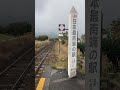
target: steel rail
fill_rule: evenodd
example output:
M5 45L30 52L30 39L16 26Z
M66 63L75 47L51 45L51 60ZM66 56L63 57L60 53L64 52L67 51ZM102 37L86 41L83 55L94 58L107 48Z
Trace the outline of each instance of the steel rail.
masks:
M17 86L20 82L24 76L27 71L34 61L35 57L36 58L48 48L51 44L51 42L49 45L44 48L46 49L44 49L33 58L29 63L20 76L15 83L12 88L12 90L14 90L18 87ZM49 52L51 48L50 48L48 52ZM47 55L46 54L46 56L47 56ZM42 60L43 62L43 59Z
M21 81L22 78L25 74L34 61L35 58L33 58L29 63L20 76L13 86L12 89L12 90L16 90L15 89L20 81Z
M32 50L33 47L31 48L22 55L11 64L5 69L0 73L0 76L13 65L25 55L31 50Z
M47 46L48 48L51 44L51 43L45 47L44 48L43 50L38 53L35 57L36 58L43 52L47 49Z
M46 54L42 59L38 65L36 71L35 69L35 73L37 73L39 69L42 65L42 64L49 53L53 47L54 45L50 48L49 49Z

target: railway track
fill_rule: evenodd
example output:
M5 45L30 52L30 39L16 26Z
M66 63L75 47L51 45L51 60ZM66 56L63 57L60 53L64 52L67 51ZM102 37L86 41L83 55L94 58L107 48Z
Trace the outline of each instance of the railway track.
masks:
M51 43L42 49L41 50L35 57L35 74L36 72L35 81L35 86L37 86L41 73L40 68L43 68L43 65L46 59L46 58L50 52L53 47L55 43L56 42L51 42Z
M41 47L39 51L36 52L35 50L35 57L37 57L40 53L41 51L45 49L45 47L49 46L50 43L46 44L46 45Z
M19 90L18 87L20 88L21 83L20 82L22 81L23 77L25 77L26 74L29 69L33 66L35 65L33 65L34 61L34 49L33 47L31 48L16 60L10 65L0 73L0 90ZM22 90L24 90L23 88Z
M34 83L35 75L34 75L36 72L36 75L39 74L39 70L42 66L45 60L45 59L52 48L54 44L54 42L49 43L51 44L45 46L45 47L41 49L40 53L38 53L35 57L34 54L35 54L33 46L31 49L30 49L17 59L5 69L1 72L0 73L0 90L24 90L28 89L30 90L35 90L34 87L35 89L35 85ZM27 83L30 83L31 82L30 81L34 81L32 82L31 83L31 85ZM31 88L28 87L33 87L33 89ZM34 60L36 59L36 61ZM35 61L35 64L34 62Z

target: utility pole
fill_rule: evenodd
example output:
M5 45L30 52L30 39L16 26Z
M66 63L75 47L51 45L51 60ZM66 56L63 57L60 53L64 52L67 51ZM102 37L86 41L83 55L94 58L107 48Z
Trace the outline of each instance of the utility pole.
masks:
M60 37L59 39L59 55L60 53Z
M78 30L77 32L77 46L78 44ZM78 55L78 48L77 50L77 57Z

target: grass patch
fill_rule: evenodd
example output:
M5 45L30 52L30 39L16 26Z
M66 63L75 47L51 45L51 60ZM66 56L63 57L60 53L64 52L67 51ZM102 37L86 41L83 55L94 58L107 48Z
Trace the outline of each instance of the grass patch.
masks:
M64 44L60 43L60 53L59 50L59 43L58 41L55 45L55 47L53 49L53 58L50 63L51 67L57 69L67 69L67 65L68 61L67 63L68 59L68 49L66 44Z
M85 61L85 57L83 55L78 48L77 54L78 52L77 57L77 69L79 73L80 71L81 75L85 75L85 63L81 63L81 61Z
M34 40L34 34L30 33L26 34L22 36L17 37L13 39L8 38L10 39L9 40L1 41L0 44L0 58L3 58L0 60L0 64L3 64L3 62L8 61L9 61L9 57L12 56L16 56L19 52L21 50L26 47L29 48L32 44L33 46ZM10 36L6 36L2 35L1 37L5 39L4 37L6 37L6 39Z
M60 43L60 53L59 50L59 43L58 41L55 45L54 49L53 47L52 55L53 55L50 61L51 61L50 64L51 67L55 69L67 69L68 67L68 46L69 45ZM83 75L85 75L85 68L84 63L81 68L81 62L79 61L84 60L85 60L85 59L79 49L78 48L77 55L77 61L78 59L77 63L78 61L77 66L77 70Z
M3 35L5 34L0 34L0 40L3 41L1 40L6 40L14 38L13 36Z
M100 88L104 90L106 90L108 86L108 85L107 81L101 81L101 87Z
M120 72L118 72L114 74L113 79L117 81L119 84L120 82Z
M55 47L53 49L53 58L51 59L51 63L50 64L52 68L57 69L67 69L68 67L68 46L69 45L60 43L60 53L59 50L59 43L58 41L55 45ZM78 59L77 63L78 61L77 65L77 69L80 73L84 75L85 73L85 67L83 64L81 68L81 65L80 60L83 59L81 60L85 60L85 59L79 49L78 48L77 55L77 61Z
M67 69L67 62L65 61L57 61L56 63L52 64L51 65L52 68L55 69Z
M5 35L0 36L5 39L3 41L3 38L0 42L0 72L3 70L14 61L20 56L24 53L25 53L26 49L27 50L34 45L34 34L32 33L28 33L30 34L26 34L22 36L16 37L13 38L13 40L11 36L9 39L9 36L3 36Z
M49 42L50 44L49 40L42 41L36 40L35 41L35 55L37 55L42 47L46 46Z
M49 42L49 40L42 41L36 40L35 41L35 49L39 49L44 46L48 44Z

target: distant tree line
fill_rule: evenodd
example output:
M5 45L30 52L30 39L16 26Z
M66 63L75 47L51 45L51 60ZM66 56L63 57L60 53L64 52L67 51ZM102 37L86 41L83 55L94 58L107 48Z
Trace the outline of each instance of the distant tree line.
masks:
M49 38L49 41L56 41L54 42L58 41L58 38Z
M6 26L7 27L0 26L0 32L1 34L5 34L9 35L18 36L23 35L28 32L32 32L32 25L26 22L15 22L17 23L12 23Z
M37 40L43 41L48 40L48 36L46 35L42 35L38 37L36 37L36 41Z

